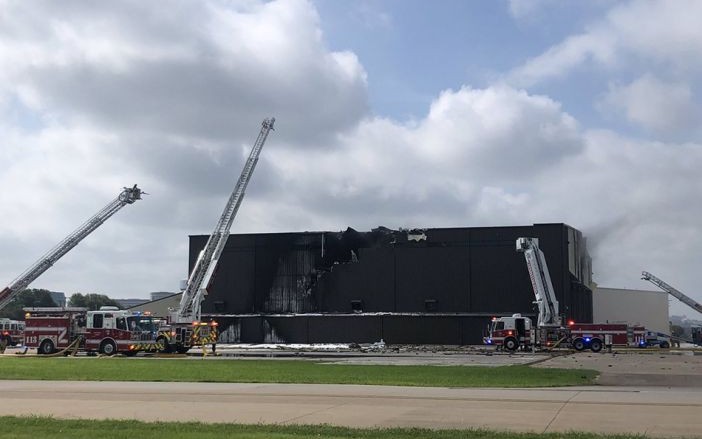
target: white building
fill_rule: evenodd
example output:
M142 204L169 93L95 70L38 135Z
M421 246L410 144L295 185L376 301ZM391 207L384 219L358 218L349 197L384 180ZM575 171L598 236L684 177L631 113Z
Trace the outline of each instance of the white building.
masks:
M669 334L669 310L668 293L661 291L636 290L598 287L593 291L593 322L600 322L641 324L648 330Z

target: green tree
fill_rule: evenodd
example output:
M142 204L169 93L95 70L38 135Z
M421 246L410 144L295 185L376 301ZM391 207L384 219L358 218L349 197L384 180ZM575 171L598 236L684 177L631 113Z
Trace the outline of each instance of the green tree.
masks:
M52 299L49 291L44 289L27 289L20 292L17 297L4 308L5 309L0 310L0 317L4 317L16 320L24 320L24 307L55 307L56 303Z
M87 294L75 293L69 298L69 306L76 307L83 307L89 310L99 310L103 306L115 306L119 308L121 306L114 300L105 295L92 293Z

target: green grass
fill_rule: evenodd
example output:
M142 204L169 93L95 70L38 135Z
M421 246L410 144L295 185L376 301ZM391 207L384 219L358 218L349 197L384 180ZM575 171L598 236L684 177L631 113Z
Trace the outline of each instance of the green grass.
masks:
M558 438L581 439L616 439L643 438L639 435L603 435L584 433L552 433L546 434L501 432L486 430L453 430L401 429L356 429L340 427L303 425L299 426L181 423L153 423L125 420L109 420L105 421L91 420L61 420L45 417L7 417L0 417L0 438L26 439L79 438L91 439L100 438L130 439L139 438L165 438L169 439L196 438L208 439L221 438L237 439L250 438L296 439L303 438L343 438L394 439L416 438L459 439L485 439L498 437L502 439L554 439Z
M75 358L1 357L0 362L0 377L8 379L104 381L214 382L353 384L452 387L543 387L585 385L591 384L598 372L587 370L577 370L534 368L526 366L482 367L474 366L409 366L324 364L317 362L293 360L205 360L194 358L182 359L102 358Z

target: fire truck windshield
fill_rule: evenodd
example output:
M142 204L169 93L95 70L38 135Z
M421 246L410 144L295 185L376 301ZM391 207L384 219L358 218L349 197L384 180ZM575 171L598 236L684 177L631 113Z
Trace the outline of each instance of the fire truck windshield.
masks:
M159 329L158 327L158 323L153 317L149 316L127 316L128 328L132 331L138 331L155 332Z

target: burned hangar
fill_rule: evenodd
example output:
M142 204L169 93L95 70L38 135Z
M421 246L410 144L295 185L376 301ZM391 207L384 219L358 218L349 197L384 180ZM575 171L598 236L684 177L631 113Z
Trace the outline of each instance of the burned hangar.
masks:
M342 232L265 233L230 235L220 260L215 278L202 307L203 317L215 317L220 324L221 342L256 343L368 343L382 340L391 344L440 344L463 345L480 343L482 332L492 316L520 313L535 316L534 296L523 255L514 251L517 237L537 237L545 255L562 313L569 319L592 322L591 261L582 232L563 223L527 226L412 229L393 230L379 227L368 232L360 232L349 228ZM190 236L190 270L208 236Z

